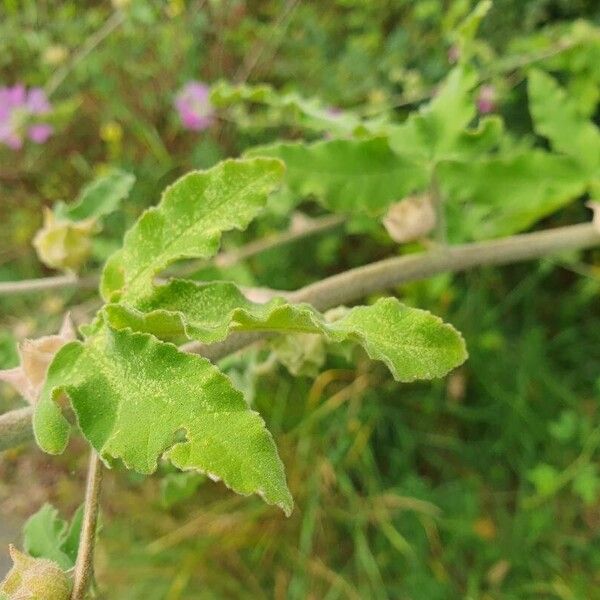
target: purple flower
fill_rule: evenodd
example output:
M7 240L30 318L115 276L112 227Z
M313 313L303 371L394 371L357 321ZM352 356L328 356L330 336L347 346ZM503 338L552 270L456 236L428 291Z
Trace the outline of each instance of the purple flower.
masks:
M187 129L195 131L201 131L210 127L214 121L214 110L210 102L209 95L209 87L203 83L195 81L191 81L184 86L177 95L175 99L175 107L177 108L183 126Z
M496 108L496 91L494 86L488 84L481 87L477 99L477 108L481 114L487 114L494 111Z
M14 150L20 150L26 137L36 143L44 143L53 133L53 126L38 121L37 117L48 113L52 109L44 91L40 88L31 88L28 92L24 85L18 84L11 87L0 87L0 142Z

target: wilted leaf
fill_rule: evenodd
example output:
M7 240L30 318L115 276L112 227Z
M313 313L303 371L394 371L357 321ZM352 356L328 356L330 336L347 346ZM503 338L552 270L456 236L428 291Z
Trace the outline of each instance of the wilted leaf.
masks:
M4 597L10 600L69 600L71 591L71 581L64 571L53 561L45 559L33 558L19 551L11 545L9 550L13 565L6 577L0 584L0 598Z
M159 458L164 455L179 469L201 471L214 479L222 479L226 485L241 494L257 493L269 503L279 505L288 515L292 509L292 500L286 485L284 471L273 441L260 416L249 409L241 393L233 387L229 379L204 358L180 352L175 346L161 342L153 336L105 327L84 343L74 342L61 349L50 367L46 384L34 415L34 430L39 445L49 453L61 453L67 444L70 427L54 400L61 389L69 397L81 431L106 462L121 459L127 467L142 473L154 473Z
M429 194L421 194L423 195L411 196L390 206L383 220L383 225L392 239L398 243L405 243L424 238L434 229L436 222L436 215L434 207Z
M41 262L50 268L72 272L77 272L89 257L92 249L91 242L92 235L98 230L96 220L92 218L77 222L72 221L58 217L50 210L45 210L43 227L37 232L33 240L33 245Z
M54 356L63 345L77 338L69 313L64 319L59 332L57 335L44 336L36 339L25 339L18 347L20 362L19 367L0 371L0 381L4 381L12 385L17 392L32 405L36 403L45 379L47 370Z
M107 300L120 296L130 299L142 296L151 290L154 276L174 261L183 258L208 258L217 251L222 232L233 229L244 229L265 204L267 196L281 181L283 174L283 165L279 160L257 158L250 160L227 160L209 170L189 173L166 189L158 206L147 210L125 236L122 248L109 259L105 266L101 286L102 295Z

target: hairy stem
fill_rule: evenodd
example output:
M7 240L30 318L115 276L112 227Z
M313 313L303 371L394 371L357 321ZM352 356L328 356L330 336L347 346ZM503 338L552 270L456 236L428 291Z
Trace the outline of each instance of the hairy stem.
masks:
M33 412L33 408L28 406L23 408L10 411L0 415L0 451L15 447L32 439L33 433L31 421Z
M74 583L71 600L84 600L88 588L93 576L93 568L94 552L102 477L102 466L97 453L92 448L88 468L84 506L84 514L74 574Z
M311 303L317 310L326 310L333 307L354 302L370 294L383 291L407 282L419 280L444 272L458 272L478 266L493 265L502 265L524 261L568 251L600 246L600 233L594 224L587 223L481 242L436 248L431 251L386 259L341 273L312 284L293 292L281 292L289 301ZM259 332L243 333L232 333L223 342L207 345L194 342L182 346L183 350L200 354L215 362L255 342L265 338L267 334ZM0 449L11 447L31 436L31 409L26 408L0 415ZM21 441L11 443L11 439Z

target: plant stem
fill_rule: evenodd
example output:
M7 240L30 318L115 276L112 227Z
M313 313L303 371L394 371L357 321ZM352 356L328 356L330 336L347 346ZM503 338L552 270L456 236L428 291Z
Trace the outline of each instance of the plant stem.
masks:
M31 421L33 412L32 407L26 407L10 411L0 415L0 451L15 447L32 439L33 433Z
M337 215L327 215L323 217L308 220L303 227L293 227L281 232L250 243L234 250L221 252L211 260L201 263L200 266L207 265L212 263L221 268L228 267L266 251L335 229L344 222L344 218ZM0 282L0 295L8 295L21 294L72 287L88 289L93 289L98 285L99 276L92 276L78 278L72 275L62 275L50 277L18 281ZM186 265L185 269L178 270L177 274L190 274L190 269ZM196 264L192 266L194 270L200 267Z
M592 223L587 223L537 232L517 235L501 239L437 248L426 252L385 259L332 276L293 292L282 292L278 294L292 302L304 302L312 304L317 310L324 310L344 304L354 302L371 294L381 292L404 283L424 279L443 272L456 272L483 265L502 265L529 260L568 251L600 246L600 232ZM193 342L182 346L182 350L198 353L214 362L268 336L263 332L238 332L230 335L222 342L206 345ZM0 450L14 446L31 436L31 409L27 408L0 415ZM20 439L15 444L9 440Z
M17 281L0 282L0 295L8 295L28 293L73 287L82 288L95 288L98 283L98 278L93 276L82 278L78 278L72 275L60 275L58 276L46 277L42 278Z
M93 577L93 563L99 505L102 477L102 466L98 454L92 448L88 468L84 506L84 513L81 533L74 574L74 583L71 600L84 600L88 588Z
M508 264L532 259L569 250L582 249L600 245L600 232L591 223L587 223L531 233L517 235L501 239L451 246L438 247L430 251L385 259L332 276L293 292L280 294L292 303L307 302L322 311L347 303L354 302L371 294L383 291L406 282L425 279L438 273L463 271L476 266ZM225 341L209 345L194 343L186 344L183 348L187 351L200 353L214 362L262 338L265 333L232 333Z

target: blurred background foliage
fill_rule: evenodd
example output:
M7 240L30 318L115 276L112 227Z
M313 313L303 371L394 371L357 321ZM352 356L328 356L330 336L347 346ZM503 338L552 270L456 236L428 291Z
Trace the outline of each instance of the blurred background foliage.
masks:
M276 437L296 501L296 512L287 520L255 498L236 498L211 482L169 471L145 479L118 469L107 473L98 570L101 597L113 599L271 598L444 599L600 598L600 414L597 407L600 394L600 269L597 254L571 254L526 265L441 276L397 290L403 300L441 315L464 333L471 356L466 365L443 381L425 385L398 385L382 370L362 357L329 356L316 378L294 377L256 351L229 360L228 371L250 396ZM108 2L0 0L0 83L45 87L53 104L56 133L43 145L29 144L17 152L0 145L0 281L48 275L35 256L30 241L42 222L42 207L74 198L85 183L114 166L136 174L136 183L122 210L107 217L87 269L92 272L120 242L123 231L144 208L156 202L164 186L189 169L206 167L258 143L300 136L298 128L268 111L250 127L241 127L232 113L222 113L209 131L183 131L172 103L176 93L188 80L262 83L368 116L402 117L426 98L449 70L458 26L473 7L471 0L333 0L327 3L302 0L115 0ZM533 61L552 69L580 103L580 111L598 122L600 44L576 44L578 32L600 22L600 6L596 0L495 0L474 46L475 61L499 93L498 109L516 134L532 136L522 66ZM395 252L395 245L377 235L342 235L336 230L209 273L245 284L289 289ZM82 499L85 446L76 439L70 453L51 459L31 447L7 452L0 458L0 537L49 499L69 515ZM16 340L55 330L67 305L81 322L95 307L90 291L67 291L0 298L0 368L16 364ZM286 227L290 215L276 207L244 233L226 236L227 248ZM541 224L545 227L587 219L583 206L575 205ZM0 408L9 409L21 403L3 387ZM307 202L300 206L308 214L320 214L317 205Z

